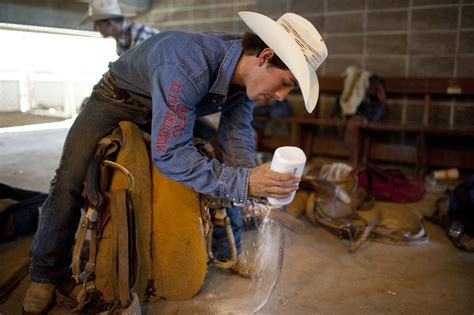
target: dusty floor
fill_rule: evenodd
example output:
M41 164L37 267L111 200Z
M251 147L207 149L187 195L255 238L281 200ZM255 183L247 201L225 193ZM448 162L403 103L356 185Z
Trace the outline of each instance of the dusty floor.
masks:
M28 125L35 124L55 122L64 120L64 118L49 116L44 116L36 115L28 113L14 112L2 112L0 116L0 128L16 126Z
M341 240L320 227L316 227L303 218L306 224L305 234L299 235L284 229L285 239L284 256L282 272L270 299L257 314L464 314L469 315L474 314L474 255L457 250L445 236L441 228L427 221L423 223L430 236L428 244L410 247L386 245L367 241L356 254L348 254L349 242ZM46 192L51 178L57 165L67 128L50 130L15 132L0 133L0 182L27 189L32 189ZM225 309L221 314L247 314L245 306L254 302L256 296L243 291L253 289L249 281L227 273L210 268L203 292L214 288L226 288L216 291L213 302L217 305L233 305L233 309L215 307L214 310ZM27 259L31 236L14 242L0 244L0 279L4 280L20 263ZM143 311L147 314L210 314L209 309L202 305L190 308L188 303L186 307L167 307L155 305L144 306ZM21 314L21 302L29 280L25 279L12 293L6 303L0 306L0 314ZM435 195L429 194L424 202L404 207L414 207L425 213L431 212Z

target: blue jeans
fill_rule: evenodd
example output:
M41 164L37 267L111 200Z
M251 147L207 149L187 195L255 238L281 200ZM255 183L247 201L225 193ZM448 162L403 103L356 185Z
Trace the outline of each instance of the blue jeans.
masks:
M226 260L231 257L231 253L226 231L225 232L225 228L218 226L220 227L214 227L213 234L213 242L212 247L213 253L216 258L220 260ZM243 225L242 216L241 218L240 208L234 207L236 208L228 208L226 209L228 217L230 218L232 228L235 240L237 252L238 256L242 252L241 245L241 236Z
M84 203L82 196L86 171L95 151L99 141L117 127L120 121L130 121L143 128L151 121L151 109L131 99L119 101L113 99L109 92L101 86L101 82L94 87L93 92L86 105L76 119L66 138L59 166L51 183L48 197L45 201L40 215L39 224L30 253L31 258L30 275L33 282L48 283L58 283L65 279L71 262L74 239L81 213L81 208ZM236 238L236 242L240 244L240 238ZM215 231L217 235L221 235L219 231Z

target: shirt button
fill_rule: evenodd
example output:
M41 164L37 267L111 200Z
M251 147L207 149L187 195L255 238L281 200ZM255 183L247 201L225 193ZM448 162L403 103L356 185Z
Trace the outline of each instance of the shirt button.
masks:
M222 106L218 106L218 110L222 110Z

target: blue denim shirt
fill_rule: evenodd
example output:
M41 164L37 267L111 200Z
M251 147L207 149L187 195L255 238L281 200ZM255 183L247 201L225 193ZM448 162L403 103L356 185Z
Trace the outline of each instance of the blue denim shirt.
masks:
M136 99L152 107L152 141L151 146L153 162L162 174L186 185L199 192L220 198L226 198L241 203L247 200L249 168L255 167L254 153L255 147L251 125L254 103L248 99L244 88L230 83L237 64L243 52L240 37L234 34L222 33L199 34L171 31L160 33L151 37L136 47L127 51L115 62L111 64L110 69L117 81L118 87L127 91ZM223 163L203 157L192 143L193 129L196 118L216 112L222 112L218 130L218 142L223 158Z

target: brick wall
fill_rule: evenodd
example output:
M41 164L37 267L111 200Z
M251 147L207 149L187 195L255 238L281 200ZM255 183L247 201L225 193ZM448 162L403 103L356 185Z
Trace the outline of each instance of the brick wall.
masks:
M152 10L136 19L141 22L157 25L161 30L177 29L191 31L223 31L242 32L247 30L236 14L239 10L251 10L276 18L285 12L290 11L301 14L310 20L318 29L327 43L330 56L318 72L321 75L339 76L348 65L356 65L384 77L443 77L474 78L474 0L234 0L153 0ZM435 100L431 120L435 124L462 125L474 125L474 100L466 100L459 102L449 99ZM398 99L390 101L392 109L389 119L402 122L419 121L421 100ZM327 115L335 104L334 98L322 98L317 113Z

